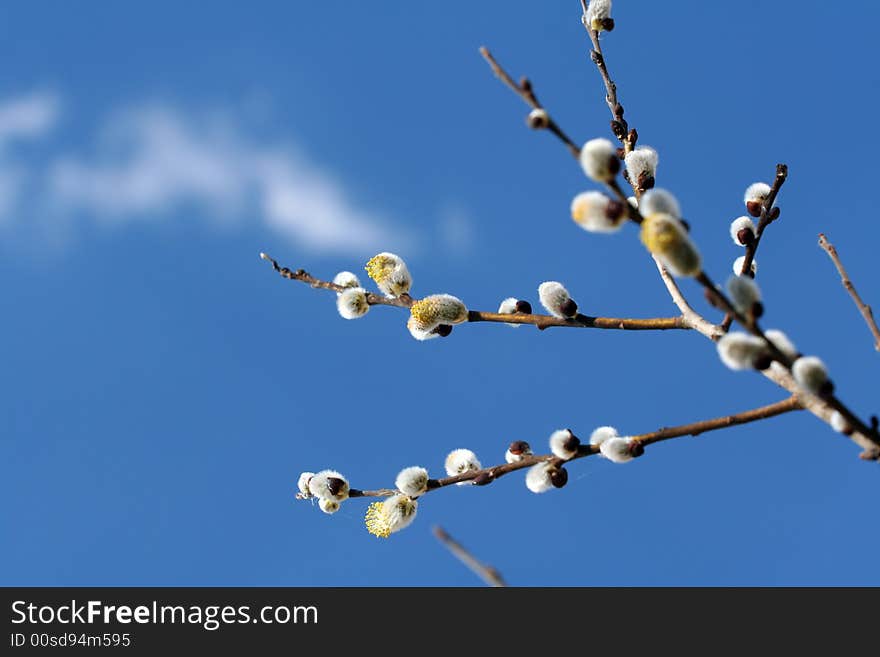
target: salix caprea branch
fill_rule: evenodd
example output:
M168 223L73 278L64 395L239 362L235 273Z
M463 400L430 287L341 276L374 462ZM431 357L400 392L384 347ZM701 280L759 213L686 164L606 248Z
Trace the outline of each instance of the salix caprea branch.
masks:
M576 313L569 317L562 317L551 315L535 314L531 312L531 304L522 300L514 300L520 304L512 303L509 310L505 312L496 312L467 310L465 322L478 322L503 323L511 325L532 325L542 330L553 327L587 328L636 331L643 330L665 330L690 328L681 316L656 318L624 318L593 316ZM300 281L308 284L314 288L334 291L341 294L354 287L319 279L301 269L295 270L280 266L276 260L267 254L261 253L261 258L271 263L274 270L287 279ZM416 302L408 292L394 298L364 291L364 296L367 306L384 305L410 309Z
M760 218L757 228L748 216L737 218L730 226L731 238L747 252L734 263L735 276L727 281L728 295L713 282L705 270L697 248L689 236L689 225L683 220L678 200L664 190L654 189L658 156L651 147L637 146L638 134L623 119L624 112L600 45L599 33L607 28L611 3L605 0L588 3L582 0L582 21L592 44L591 59L597 66L606 88L606 101L612 113L611 129L623 148L615 149L610 141L601 138L589 140L581 147L578 159L588 178L605 186L612 194L612 199L597 191L579 193L572 202L572 218L585 230L598 233L616 232L626 218L640 226L641 239L662 270L679 277L690 277L702 286L709 302L727 314L718 328L690 308L671 276L663 276L664 282L688 325L718 343L719 352L723 362L734 369L756 369L765 373L775 368L768 377L793 392L798 388L814 396L808 407L816 415L850 437L863 448L862 459L873 460L880 458L880 437L875 426L864 422L835 396L824 364L814 356L803 357L783 333L774 330L769 339L757 321L764 311L760 291L754 281L754 256L764 229L781 215L775 200L787 177L787 165L778 164L773 186L756 182L745 191L744 202L749 215ZM511 78L485 47L480 50L500 79ZM629 198L616 180L622 161L626 164L625 177L635 194ZM733 319L741 324L749 334L727 333Z
M402 469L395 480L395 488L361 489L352 487L346 477L337 471L304 472L299 476L297 499L315 499L325 513L335 513L343 502L351 498L385 498L370 505L366 518L367 529L375 535L384 538L408 526L414 520L421 498L431 492L453 486L471 485L480 486L490 485L507 474L526 469L526 485L533 493L542 493L565 486L569 480L566 464L583 458L598 455L614 463L626 463L644 454L647 446L667 440L701 434L774 417L804 408L801 400L796 394L775 403L734 414L660 429L646 433L622 437L614 426L601 426L593 430L588 441L583 442L569 429L558 429L549 438L550 454L535 454L528 442L519 440L511 443L505 453L505 463L483 468L476 454L468 449L455 449L447 455L444 463L447 476L442 478L430 478L428 470L418 465Z
M845 289L853 300L863 317L874 339L874 344L875 350L880 351L880 330L874 317L871 307L864 302L856 291L855 287L841 261L836 249L823 233L819 233L819 246L828 254L835 266L841 278L841 282Z
M590 38L590 59L597 67L605 88L605 99L611 114L611 130L619 145L603 138L592 138L579 147L551 117L526 77L516 83L486 47L479 49L494 74L530 107L526 122L532 129L549 131L566 147L589 179L605 188L578 193L571 202L571 218L586 232L604 234L618 233L626 224L636 225L641 241L655 261L662 280L680 314L674 317L635 319L584 315L562 282L545 280L538 288L538 297L547 314L535 314L528 300L512 297L504 298L496 312L472 310L451 294L433 294L419 299L411 295L412 277L401 256L386 251L373 256L364 267L379 292L367 291L353 272L341 271L330 281L317 278L302 269L292 270L261 254L282 277L336 293L337 310L344 319L362 318L376 304L408 309L407 330L419 341L449 336L457 324L483 322L501 323L516 327L526 323L541 329L556 327L632 330L692 329L714 342L721 361L733 370L756 370L791 394L784 400L749 411L624 437L612 426L597 427L583 443L570 429L559 429L549 437L550 453L536 455L525 441L513 441L505 452L505 463L484 468L473 451L462 448L451 451L445 459L446 478L432 478L426 469L416 465L399 471L394 488L360 489L352 487L343 475L331 469L300 474L297 498L316 500L322 511L333 514L348 498L383 498L369 505L365 522L370 532L383 538L408 526L414 520L420 499L426 494L453 485L487 485L512 472L526 470L526 486L537 494L566 485L568 462L598 454L613 463L625 463L644 454L645 447L661 441L713 431L805 408L862 447L862 459L880 460L880 435L876 416L866 423L838 398L825 365L818 357L802 354L782 331L761 326L765 303L754 277L757 269L755 256L766 228L781 216L776 200L788 174L787 165L778 164L772 186L759 181L747 187L743 199L747 214L734 219L727 228L731 238L745 253L734 262L733 274L722 288L710 277L676 196L656 186L658 152L639 143L639 134L627 121L600 42L600 34L614 29L610 0L581 0L583 24ZM710 304L726 315L719 325L708 320L690 305L678 284L679 279L691 279L699 285ZM848 279L832 250L828 250L846 283ZM867 319L864 308L850 284L848 288ZM631 196L618 181L620 173L631 189ZM738 332L728 331L734 321L745 330Z

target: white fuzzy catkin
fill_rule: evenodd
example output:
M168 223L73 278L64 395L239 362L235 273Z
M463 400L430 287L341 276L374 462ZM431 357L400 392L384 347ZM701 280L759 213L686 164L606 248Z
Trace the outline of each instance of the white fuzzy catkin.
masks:
M593 30L597 32L607 29L612 29L613 25L606 28L608 19L610 19L612 0L590 0L586 15L587 25Z
M516 314L518 299L513 297L510 297L503 300L500 305L498 311L499 314ZM509 326L516 328L522 325L513 323L505 323Z
M739 246L746 246L745 242L740 241L739 234L742 230L749 230L754 238L756 234L756 228L752 219L747 216L740 216L732 221L730 225L730 236L734 243Z
M610 233L618 231L623 224L627 216L624 206L598 191L588 191L577 194L572 201L570 210L572 218L580 227L589 232Z
M753 279L747 276L736 275L729 278L726 285L731 301L738 312L746 315L754 309L756 304L761 301L761 294L758 286Z
M366 295L366 289L359 287L348 288L337 295L337 309L339 313L343 318L348 320L360 318L366 314L370 308Z
M600 454L609 460L615 463L626 463L634 458L631 449L632 444L630 438L618 437L611 437L601 443L600 448Z
M365 515L365 523L369 532L378 537L385 538L409 526L416 517L418 505L417 501L412 499L405 495L396 495L379 502L375 502L369 506Z
M702 264L700 253L679 219L673 215L665 213L643 214L644 219L641 224L640 235L641 240L647 249L660 260L669 271L676 276L695 276L700 273Z
M332 282L337 285L348 288L362 287L358 278L354 273L347 271L342 271L337 273Z
M560 459L569 460L578 454L578 447L580 442L569 429L555 431L550 435L549 442L551 452Z
M508 463L513 463L521 461L528 456L532 455L533 452L528 444L520 440L516 453L510 449L517 443L512 444L505 452L505 461Z
M782 330L773 329L769 329L764 332L765 337L780 351L785 355L794 360L797 358L799 352L794 344Z
M741 275L742 273L743 266L745 262L745 256L740 256L734 260L732 268L734 274ZM751 272L753 276L757 274L758 269L758 265L757 260L753 259L751 266Z
M318 504L320 510L327 514L332 514L338 511L340 507L340 503L332 499L323 499L319 499Z
M539 299L543 307L551 314L559 318L565 318L570 317L565 312L571 298L566 288L560 283L556 281L546 281L541 284L538 289Z
M767 356L767 346L761 338L741 332L729 332L720 338L717 344L718 354L722 362L731 369L736 370L753 369L760 360Z
M768 184L761 182L756 182L750 185L749 185L744 194L744 202L747 206L750 203L763 203L771 192L771 188Z
M421 329L418 321L414 317L410 316L407 322L407 328L412 336L419 341L425 341L441 337L438 333L431 331L425 331Z
M427 491L427 485L429 478L428 472L425 468L417 466L414 466L405 468L399 472L396 478L395 483L396 488L406 495L412 498L418 497Z
M299 477L297 486L301 497L305 499L311 498L313 496L308 487L309 480L316 474L312 472L302 472Z
M602 443L611 438L618 437L618 432L616 428L611 426L602 426L595 429L590 436L590 444L594 446L601 446Z
M551 473L553 466L547 462L542 462L531 467L527 470L525 480L527 488L534 493L542 493L546 492L554 487L551 478Z
M648 146L640 146L626 154L625 161L628 176L631 184L637 185L641 177L655 177L659 158L658 153L652 148Z
M466 472L480 470L482 466L474 452L468 449L455 449L446 456L445 463L445 470L448 476L454 476L462 474ZM459 486L470 482L458 482Z
M852 430L848 422L840 412L834 411L830 419L830 425L835 431L846 434L851 432Z
M366 264L365 268L370 278L374 280L381 291L388 297L397 297L410 291L412 283L412 278L403 260L395 254L387 252L382 252L370 259Z
M587 141L583 146L580 152L580 163L586 175L591 179L597 182L609 182L614 179L619 168L619 161L616 148L608 139L598 138Z
M349 495L350 486L346 478L338 472L333 470L322 470L312 476L308 484L309 491L314 497L341 502L347 499ZM341 483L335 493L330 489L331 479L339 480Z
M796 382L804 389L810 393L817 394L821 392L828 382L828 374L827 369L822 360L814 356L802 356L796 360L792 366L791 370Z
M659 188L654 188L646 192L641 196L641 200L638 204L638 208L643 216L654 214L668 214L681 219L681 208L675 196L665 189Z
M436 328L441 324L452 325L467 321L468 313L466 306L460 299L448 294L437 294L426 297L415 302L410 309L411 318L414 322L414 326L418 331L429 332Z

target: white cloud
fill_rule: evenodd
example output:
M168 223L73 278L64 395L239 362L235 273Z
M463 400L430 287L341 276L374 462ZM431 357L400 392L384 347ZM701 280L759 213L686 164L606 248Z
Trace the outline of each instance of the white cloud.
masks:
M28 179L28 171L21 165L13 161L8 152L12 143L16 141L27 141L42 138L54 127L58 113L58 101L54 95L46 92L37 92L0 102L0 223L11 221L14 210L20 200L21 192Z
M44 135L55 122L58 112L58 101L50 95L33 94L0 104L0 217L19 216L24 205L22 198L23 172L28 176L28 194L42 203L41 214L59 219L75 216L105 223L155 220L183 214L196 215L216 225L239 221L254 221L306 249L364 254L375 250L412 249L412 235L375 210L365 208L338 178L322 169L292 147L281 147L255 139L229 115L192 115L167 105L137 106L113 113L97 131L86 151L51 155L45 163L24 169L22 163L3 162L3 144L14 138L34 138Z
M6 144L14 139L32 139L44 136L55 124L58 114L58 100L53 94L45 92L35 92L30 94L11 99L0 103L0 153Z

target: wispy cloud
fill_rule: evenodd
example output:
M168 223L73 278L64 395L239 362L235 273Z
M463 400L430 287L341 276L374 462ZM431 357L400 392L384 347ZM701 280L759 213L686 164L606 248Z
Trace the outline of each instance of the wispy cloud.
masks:
M8 143L16 139L30 139L42 137L55 125L59 109L58 99L55 95L47 92L35 92L0 103L0 153Z
M314 251L360 253L372 250L413 248L415 236L380 212L365 208L341 180L291 146L279 147L277 143L290 144L291 135L281 135L272 145L251 136L245 126L227 114L193 114L168 105L140 105L114 112L97 128L86 150L52 154L40 165L29 164L27 170L3 157L3 144L15 139L44 137L57 120L58 102L53 96L36 94L0 103L0 217L20 216L23 204L20 194L25 176L40 189L28 190L46 206L40 209L55 217L76 216L110 224L163 218L183 209L212 223L254 221L302 247Z
M59 109L58 99L52 94L47 92L35 92L0 103L0 223L10 220L14 209L19 203L22 190L29 177L29 171L21 164L15 161L9 153L13 144L45 137L55 125Z

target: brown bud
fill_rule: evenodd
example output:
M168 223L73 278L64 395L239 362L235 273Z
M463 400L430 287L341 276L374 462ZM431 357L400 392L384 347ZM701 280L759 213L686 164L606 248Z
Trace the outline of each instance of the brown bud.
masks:
M880 417L879 419L877 415L872 415L870 418L870 425L872 430L877 431L880 426Z
M530 81L527 77L521 77L520 82L520 88L524 91L528 93L532 91L532 85Z
M643 172L639 177L638 182L638 187L640 191L646 191L653 188L655 185L655 179L653 175L647 174Z
M744 246L749 246L754 242L755 238L755 234L752 228L747 227L742 229L737 232L737 239L740 244Z
M770 210L770 211L768 216L770 221L774 221L774 220L778 219L779 216L781 211L779 207L775 206Z
M568 473L566 469L562 467L550 470L549 474L552 485L557 488L561 488L565 486L568 481Z
M511 454L518 455L528 454L531 453L531 449L529 443L525 441L513 441L508 448L508 450Z
M614 19L609 17L601 20L601 26L603 30L608 31L613 31L615 24Z
M746 203L747 212L753 217L760 217L763 205L762 201L750 201Z
M327 487L332 496L337 496L345 489L346 483L344 480L338 478L332 477L327 478Z
M770 354L762 354L755 358L754 365L755 369L761 371L768 369L771 365L774 359Z
M690 233L691 229L691 226L689 222L683 219L679 219L680 224L681 224L685 231L685 232Z
M631 146L635 146L638 139L638 134L635 128L628 131L627 140Z
M446 337L450 335L453 329L452 325L441 324L435 328L432 332L442 337Z
M532 314L532 309L531 305L528 301L522 300L517 300L515 308L517 313L528 314Z
M617 157L621 160L625 158L625 149L622 147L618 147L616 150Z
M624 215L627 209L624 203L615 199L608 202L605 213L607 218L613 221L618 219Z
M569 299L563 303L560 308L560 312L566 317L571 318L577 315L578 309L576 302L572 299Z
M636 440L629 443L628 450L629 454L634 457L641 457L644 453L644 446L641 442Z
M483 472L476 477L472 480L472 484L478 486L483 486L491 483L494 479L493 475L489 472Z
M436 479L429 479L427 482L426 489L429 490L440 488L440 482Z
M568 431L570 435L563 445L563 448L566 452L571 451L577 451L581 443L578 437L576 437L569 429Z
M623 140L626 136L626 124L616 119L613 119L610 123L611 128L612 132L618 139Z
M548 127L550 123L550 119L548 113L542 109L533 109L528 115L526 121L528 126L533 129L544 129Z
M824 382L819 391L819 395L824 397L828 397L833 395L834 390L834 386L833 382L829 379Z
M751 313L754 319L758 319L763 316L764 312L764 308L763 304L759 301L758 301L753 304L752 310L751 308Z

